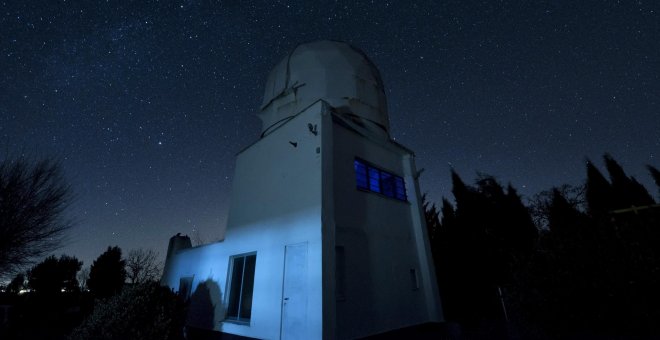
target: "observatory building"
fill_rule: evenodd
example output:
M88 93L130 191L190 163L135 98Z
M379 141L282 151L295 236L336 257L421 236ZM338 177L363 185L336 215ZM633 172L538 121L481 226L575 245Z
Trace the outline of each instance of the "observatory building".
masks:
M177 235L170 240L162 282L190 300L188 326L258 339L352 339L419 324L442 321L442 313L425 223L413 152L391 139L385 92L379 72L363 52L343 42L320 41L299 45L275 66L268 77L259 117L263 123L261 138L237 155L226 234L223 241L192 248L188 237Z

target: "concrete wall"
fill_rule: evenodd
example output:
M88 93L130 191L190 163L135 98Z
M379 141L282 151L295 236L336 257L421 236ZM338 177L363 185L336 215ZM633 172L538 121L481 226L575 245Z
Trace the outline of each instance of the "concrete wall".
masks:
M420 211L416 198L419 192L412 176L407 176L408 151L386 140L378 143L368 139L341 125L333 124L333 173L334 206L336 233L336 247L343 247L345 267L343 286L334 288L344 291L344 297L336 300L337 330L336 337L341 339L354 338L420 323L439 320L427 308L427 300L432 299L431 304L439 303L430 292L438 290L434 283L423 279L422 274L428 267L428 258L420 258L418 234L425 227L419 217ZM354 161L356 156L383 170L405 178L409 202L404 202L375 193L362 191L356 188ZM412 268L418 277L419 288L415 290L411 276Z
M211 303L198 303L206 310L213 306L213 318L208 322L200 312L201 328L208 328L210 323L215 330L249 337L274 339L280 336L284 258L285 245L307 242L308 246L307 281L308 293L306 310L307 322L301 338L322 338L321 197L321 103L318 103L240 153L237 160L225 241L183 251L173 257L167 284L178 291L180 278L194 276L193 287L193 299L197 290L211 296ZM222 321L225 313L227 274L230 256L255 251L257 256L251 320L249 325ZM317 126L318 133L314 135L308 128L309 123Z
M413 162L408 151L386 139L376 142L334 122L326 104L319 101L238 154L225 241L200 247L183 250L171 257L164 283L178 291L180 278L193 277L191 304L191 325L249 337L275 339L280 337L285 246L304 242L308 243L306 328L301 330L301 338L314 339L355 338L420 323L439 320L439 302L432 269ZM224 321L229 256L255 252L257 256L251 320L249 325ZM356 189L354 165L356 156L384 170L405 178L409 201L405 202ZM344 250L344 279L342 287L337 287L337 246ZM418 274L419 289L412 286L411 268ZM338 300L336 293L341 288L344 294ZM316 134L309 129L310 123L315 130Z

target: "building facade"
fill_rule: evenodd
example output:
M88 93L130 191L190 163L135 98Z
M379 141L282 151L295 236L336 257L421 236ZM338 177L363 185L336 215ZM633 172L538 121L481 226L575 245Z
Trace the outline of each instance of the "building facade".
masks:
M263 123L261 138L238 154L225 237L223 241L193 248L186 237L178 235L171 239L162 282L190 299L189 326L254 338L269 339L347 339L366 336L417 324L442 321L442 313L425 223L413 152L391 139L384 87L378 71L365 54L344 42L319 41L299 45L272 70L267 82L263 104L259 116Z

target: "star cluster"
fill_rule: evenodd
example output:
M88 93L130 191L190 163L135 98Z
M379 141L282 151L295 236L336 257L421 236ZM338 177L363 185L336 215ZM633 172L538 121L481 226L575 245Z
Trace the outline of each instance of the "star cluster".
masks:
M650 189L654 188L643 167L646 163L657 166L660 141L660 17L655 2L565 1L524 3L501 1L386 2L382 1L164 1L44 2L27 0L0 3L0 144L9 153L59 157L78 199L69 213L78 221L63 252L80 257L87 265L109 245L118 245L126 250L145 246L164 253L168 238L179 231L207 241L221 238L228 210L235 153L258 138L260 123L256 116L267 74L279 59L301 42L323 39L344 40L364 50L379 68L386 84L393 138L416 151L418 167L425 168L421 184L432 200L451 197L449 171L452 166L469 182L477 171L494 175L504 182L510 182L526 197L562 183L579 184L584 178L584 159L598 160L608 151Z

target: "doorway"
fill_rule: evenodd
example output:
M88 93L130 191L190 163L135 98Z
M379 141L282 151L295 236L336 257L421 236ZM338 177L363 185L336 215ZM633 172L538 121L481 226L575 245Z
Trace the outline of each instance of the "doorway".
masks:
M296 339L305 339L306 332L307 282L307 250L308 246L306 242L285 246L284 276L283 283L282 306L281 335L281 339L291 340Z

